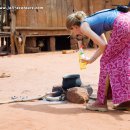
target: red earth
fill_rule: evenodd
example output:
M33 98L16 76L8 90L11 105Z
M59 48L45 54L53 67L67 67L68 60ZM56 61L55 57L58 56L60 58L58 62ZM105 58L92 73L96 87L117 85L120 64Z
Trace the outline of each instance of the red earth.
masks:
M77 53L68 54L64 54L63 55L61 51L57 52L53 52L32 54L16 55L0 57L0 75L3 73L10 74L10 77L0 78L0 101L4 100L9 99L13 96L23 96L34 97L39 95L43 95L52 89L53 85L62 84L62 77L67 74L80 74L82 82L85 84L90 84L93 88L95 93L97 92L97 88L99 73L99 62L100 58L91 65L87 65L87 69L81 71L79 68L78 57ZM36 101L34 102L23 102L8 104L0 105L0 130L130 130L130 111L117 111L112 109L112 103L109 103L109 112L96 112L90 111L85 109L85 104L61 103L56 104L52 103L46 103L42 101ZM88 57L94 53L95 49L87 49L86 53Z

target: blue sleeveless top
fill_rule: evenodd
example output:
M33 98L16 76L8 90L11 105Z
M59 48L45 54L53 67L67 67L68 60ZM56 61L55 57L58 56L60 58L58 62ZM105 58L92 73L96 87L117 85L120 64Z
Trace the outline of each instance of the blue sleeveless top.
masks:
M83 21L83 22L87 22L90 26L90 27L96 34L100 36L101 34L107 31L109 31L113 29L113 24L115 19L119 13L120 12L116 9L107 9L97 12L90 16L85 18Z

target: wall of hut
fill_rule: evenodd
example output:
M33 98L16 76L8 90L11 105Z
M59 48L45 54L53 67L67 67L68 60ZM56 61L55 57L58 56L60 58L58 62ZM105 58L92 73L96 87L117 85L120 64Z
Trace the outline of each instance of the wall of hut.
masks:
M11 9L10 12L10 16L11 20L8 19L9 24L4 25L3 30L11 33L11 52L14 53L36 52L43 51L50 51L68 49L73 49L77 48L77 42L75 38L76 37L67 38L70 34L70 32L66 29L65 24L66 17L73 12L77 11L82 10L88 15L89 15L97 11L107 8L110 8L117 7L113 5L127 5L129 2L129 0L10 0L10 7L22 7L18 9ZM33 9L24 9L24 7L33 7ZM83 39L86 45L87 44L89 40ZM105 35L109 38L109 32Z

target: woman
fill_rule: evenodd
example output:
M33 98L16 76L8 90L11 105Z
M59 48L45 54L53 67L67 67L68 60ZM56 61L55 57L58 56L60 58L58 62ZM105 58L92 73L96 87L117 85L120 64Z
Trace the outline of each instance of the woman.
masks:
M93 110L103 111L107 111L108 110L107 103L107 99L109 94L110 96L109 89L111 89L113 102L115 104L121 104L125 102L129 102L130 100L130 12L122 12L116 9L111 9L109 10L103 10L92 15L88 17L86 16L84 12L80 11L79 11L68 16L66 21L66 25L68 29L72 31L73 34L78 35L84 35L90 38L94 43L98 45L98 48L91 58L87 58L82 60L82 62L87 62L85 63L89 64L93 63L101 54L103 54L100 61L100 72L98 88L97 101L92 104L87 104L86 109ZM104 32L112 30L112 33L108 43L105 37Z

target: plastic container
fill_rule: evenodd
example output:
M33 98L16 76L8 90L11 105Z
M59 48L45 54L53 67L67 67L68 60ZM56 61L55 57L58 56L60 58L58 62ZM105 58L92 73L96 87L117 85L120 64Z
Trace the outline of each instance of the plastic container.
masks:
M85 55L83 50L81 46L78 52L79 58L79 62L80 68L81 70L86 69L86 66L87 64L83 62L81 62L81 59L85 59Z

